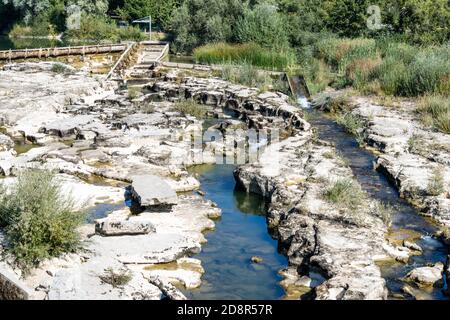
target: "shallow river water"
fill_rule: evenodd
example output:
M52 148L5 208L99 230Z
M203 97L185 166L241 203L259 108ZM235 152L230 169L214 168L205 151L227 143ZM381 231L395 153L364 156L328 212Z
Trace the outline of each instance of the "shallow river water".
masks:
M189 299L278 299L283 297L285 291L277 284L282 278L276 273L287 265L287 258L277 252L277 242L269 235L266 223L264 199L255 195L249 195L242 191L235 190L235 181L233 175L234 166L228 165L204 165L193 168L189 171L200 174L201 190L206 193L205 197L215 202L222 210L222 218L216 222L216 230L209 232L206 236L208 243L204 245L200 254L194 257L201 260L205 271L202 281L202 286L198 289L185 292ZM263 259L263 263L255 264L250 261L253 256L257 256Z
M439 228L427 218L420 216L416 209L399 197L398 192L382 173L375 171L374 166L376 158L374 154L367 150L360 148L356 140L330 118L319 112L310 111L308 120L317 130L320 139L332 142L342 157L346 159L356 178L363 188L372 198L377 199L393 207L392 226L387 238L400 242L405 239L415 242L423 248L423 255L412 257L407 264L399 263L389 263L380 265L383 276L386 280L392 298L401 293L404 283L399 279L415 268L425 266L429 263L441 262L445 264L447 259L448 249L439 241L431 237ZM433 288L418 291L421 298L430 299L447 299L443 294L441 288Z

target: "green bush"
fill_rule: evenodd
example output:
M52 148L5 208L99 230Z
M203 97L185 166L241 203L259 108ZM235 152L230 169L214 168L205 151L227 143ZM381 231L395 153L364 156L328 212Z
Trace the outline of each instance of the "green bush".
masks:
M264 3L256 5L253 9L245 9L243 17L239 19L236 30L237 40L241 43L256 43L266 48L277 49L283 49L289 47L287 32L284 26L285 22L277 11L275 6Z
M221 77L226 80L235 83L244 85L250 87L255 87L260 89L264 91L270 86L274 86L274 82L270 76L266 72L259 70L253 66L249 64L226 64L222 65L221 72Z
M51 70L52 72L60 74L71 74L72 72L72 70L65 65L61 63L56 63L52 66Z
M257 44L252 43L244 44L238 44L216 43L214 44L210 44L194 49L194 56L198 62L210 64L225 64L232 63L247 64L260 67L265 69L276 70L284 70L295 63L295 54L289 50L283 51L276 51L263 48Z
M76 211L71 197L63 194L60 185L53 174L43 171L26 171L18 176L18 182L8 190L2 186L0 191L0 226L4 229L8 245L7 250L15 259L19 267L25 270L38 264L44 259L57 256L63 253L76 251L80 244L80 239L77 229L85 220L85 213Z
M33 19L32 23L28 25L22 24L15 24L9 33L9 36L14 39L14 38L27 37L39 37L56 36L55 26L51 24L49 20L44 14Z
M199 119L204 119L207 113L207 112L204 106L201 105L195 101L191 99L187 99L189 100L182 100L175 103L172 109L177 112L179 112L183 114L184 115L190 115L195 117Z
M66 36L71 39L76 40L90 40L98 42L104 40L115 42L123 40L132 40L139 41L145 39L145 35L140 31L138 27L132 27L120 28L109 18L87 14L83 14L81 20L80 28L66 31Z
M362 204L365 197L364 193L361 188L357 183L352 180L348 179L341 179L333 183L325 190L324 195L325 199L330 202L336 204L340 205L346 208L353 210Z

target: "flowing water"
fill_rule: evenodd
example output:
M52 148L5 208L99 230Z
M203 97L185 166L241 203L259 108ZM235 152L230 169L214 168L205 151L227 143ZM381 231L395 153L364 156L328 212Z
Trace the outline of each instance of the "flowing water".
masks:
M308 111L308 121L316 128L320 139L332 142L343 158L347 160L356 178L363 188L372 198L377 199L393 207L394 211L392 219L393 223L388 236L391 240L401 242L405 240L416 241L423 249L423 255L412 257L407 264L399 263L385 263L380 265L383 277L387 280L387 285L392 297L401 297L404 284L400 279L414 268L425 266L429 263L441 262L446 263L448 251L445 245L431 236L438 230L438 227L428 219L419 215L416 209L399 197L397 190L390 183L385 176L374 169L374 165L376 158L372 153L364 149L360 148L356 140L330 118L320 112ZM418 290L420 297L428 299L446 299L442 292L442 288L432 288L428 290Z
M285 293L278 283L282 278L276 273L287 265L287 258L277 252L277 242L269 234L266 222L264 198L254 195L250 195L243 191L235 189L235 181L233 175L234 166L228 165L203 165L191 168L190 172L200 174L201 190L205 192L205 197L215 202L222 211L222 218L216 221L216 229L205 236L209 242L202 247L202 252L194 257L201 260L203 266L206 271L202 279L202 286L198 289L186 291L187 297L191 299L268 299L272 300L282 298ZM263 261L258 264L250 262L253 256L261 257Z

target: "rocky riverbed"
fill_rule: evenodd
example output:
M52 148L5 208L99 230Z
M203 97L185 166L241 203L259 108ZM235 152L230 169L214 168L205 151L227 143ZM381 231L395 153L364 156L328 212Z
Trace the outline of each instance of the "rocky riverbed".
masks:
M331 145L317 139L300 109L290 104L287 96L232 84L216 78L181 77L176 70L171 70L139 87L140 93L131 95L129 91L79 72L67 75L55 74L48 63L7 66L0 74L0 172L6 185L15 184L16 174L27 167L54 170L64 189L73 194L79 207L122 202L126 186L137 211L133 214L126 206L81 228L85 243L84 250L77 254L70 254L44 262L25 277L8 258L0 263L0 291L3 297L39 299L159 299L163 297L183 299L183 295L175 286L191 289L201 285L201 275L206 271L195 257L205 240L202 231L214 229L214 219L221 215L220 208L193 191L199 188L198 180L187 172L187 167L197 164L215 163L217 156L222 156L223 145L218 141L197 145L192 143L192 137L203 132L203 120L174 110L174 102L190 98L202 104L211 116L221 119L221 123L213 128L220 130L238 125L230 117L238 118L250 128L279 130L281 139L264 148L257 162L236 169L235 177L240 187L263 196L269 202L268 223L279 243L280 248L289 258L289 267L280 272L285 278L282 283L290 297L304 296L319 299L385 299L388 293L376 261L393 259L406 260L415 250L403 245L391 244L386 240L387 222L377 202L367 197L364 204L352 209L326 201L324 191L342 178L353 179L353 174ZM127 284L115 287L107 280L113 276L128 278ZM23 153L18 153L13 146L19 141L34 146ZM6 291L5 277L17 284L18 292Z

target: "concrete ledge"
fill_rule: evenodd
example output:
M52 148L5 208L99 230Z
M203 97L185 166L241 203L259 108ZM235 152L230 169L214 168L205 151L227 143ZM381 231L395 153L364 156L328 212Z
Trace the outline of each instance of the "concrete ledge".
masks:
M17 276L0 266L0 300L30 300L31 294L31 290L17 278Z

